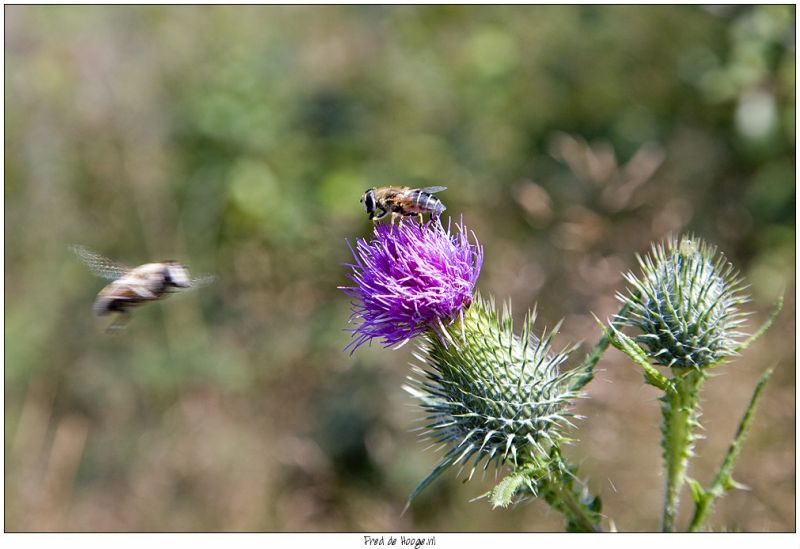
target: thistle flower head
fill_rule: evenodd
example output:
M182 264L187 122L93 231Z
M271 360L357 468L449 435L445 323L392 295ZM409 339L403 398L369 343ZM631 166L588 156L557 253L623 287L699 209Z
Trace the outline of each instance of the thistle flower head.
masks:
M742 281L731 264L713 247L694 237L684 236L680 240L672 239L665 245L654 245L650 255L639 259L642 275L639 279L631 272L624 276L632 286L627 296L618 294L618 299L630 306L630 311L622 321L640 330L636 340L654 363L675 368L701 368L715 365L728 357L736 354L743 333L737 331L745 316L737 307L748 300L743 293Z
M473 292L483 261L483 249L478 243L470 244L464 224L456 224L456 234L451 233L450 225L446 230L438 220L423 225L413 222L402 222L398 225L376 225L371 239L359 239L352 251L355 262L347 265L353 270L348 276L356 285L342 288L352 300L353 309L350 321L360 323L352 331L353 339L347 347L353 350L374 338L380 338L386 347L403 345L414 337L430 330L444 337L444 328L461 315L471 305Z
M562 430L569 422L569 405L578 395L570 388L574 370L563 374L560 369L570 352L552 353L551 348L552 332L541 340L531 332L535 319L535 312L526 318L521 336L514 335L510 311L506 310L499 316L494 305L477 297L459 325L448 328L458 345L445 346L436 338L426 337L417 358L425 366L416 368L417 375L405 389L421 401L421 405L427 414L424 435L448 448L440 464L415 492L419 492L431 480L449 466L467 462L473 457L470 478L481 462L485 460L484 469L492 463L500 465L508 460L515 464L546 461L550 450L563 439Z

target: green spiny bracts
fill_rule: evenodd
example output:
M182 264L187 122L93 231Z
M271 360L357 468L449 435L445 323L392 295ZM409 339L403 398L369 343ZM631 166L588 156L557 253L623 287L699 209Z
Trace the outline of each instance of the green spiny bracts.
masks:
M551 448L557 447L563 439L562 430L569 422L571 401L579 395L571 388L576 372L561 373L560 369L571 351L553 353L550 348L554 331L540 339L531 333L536 313L526 316L521 337L514 334L509 308L499 315L493 303L477 296L472 305L464 314L463 320L448 328L448 335L455 344L444 345L439 337L427 336L417 357L424 367L415 367L417 376L406 390L419 399L427 415L424 436L448 448L439 465L415 491L412 498L444 470L453 465L469 466L471 478L480 463L485 460L484 469L493 463L499 466L509 461L513 466L546 460Z
M746 317L737 307L749 300L742 292L742 282L732 265L713 247L694 237L685 236L679 241L672 239L665 245L654 245L650 255L638 258L642 273L641 279L630 272L624 276L632 286L627 296L618 295L618 299L631 307L623 322L638 328L641 332L635 339L646 351L649 358L656 364L679 368L701 368L713 366L736 354L742 334L738 329Z

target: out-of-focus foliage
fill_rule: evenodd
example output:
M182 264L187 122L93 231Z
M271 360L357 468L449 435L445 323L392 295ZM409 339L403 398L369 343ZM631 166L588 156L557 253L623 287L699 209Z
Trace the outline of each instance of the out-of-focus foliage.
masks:
M8 6L5 13L5 372L6 528L10 530L259 530L282 531L393 530L560 530L560 518L540 502L500 512L474 502L453 475L442 477L401 516L406 496L437 461L409 429L421 415L402 388L411 352L361 348L352 358L344 351L349 304L335 287L345 284L346 237L353 241L370 229L357 199L366 187L384 184L447 185L440 198L475 231L487 251L479 289L514 303L518 314L538 301L540 318L549 325L567 317L556 344L600 337L591 312L603 317L615 313L614 293L625 286L621 275L651 243L689 230L721 248L751 284L755 327L782 290L788 302L770 332L706 387L703 424L722 433L699 443L692 476L707 484L721 458L755 380L767 366L778 364L736 473L753 490L724 497L709 524L712 529L794 531L795 93L794 7L544 6L484 7L180 7ZM572 453L621 530L655 530L662 501L655 394L617 352L608 352L576 413L584 415ZM75 242L131 264L172 257L218 277L214 285L139 309L125 332L110 337L91 313L92 296L103 286L67 250Z

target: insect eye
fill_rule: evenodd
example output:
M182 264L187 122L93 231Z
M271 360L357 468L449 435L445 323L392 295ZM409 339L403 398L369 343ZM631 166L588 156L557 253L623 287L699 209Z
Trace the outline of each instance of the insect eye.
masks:
M182 266L176 265L172 265L167 268L167 278L170 282L176 286L181 287L185 287L189 286L189 278L186 271Z
M366 212L369 213L375 209L375 203L373 195L370 189L362 198L362 203L364 204Z

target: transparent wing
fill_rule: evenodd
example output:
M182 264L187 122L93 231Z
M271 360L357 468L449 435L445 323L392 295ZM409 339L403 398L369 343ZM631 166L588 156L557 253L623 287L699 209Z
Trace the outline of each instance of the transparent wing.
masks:
M425 192L431 194L443 191L447 189L447 187L443 186L430 186L432 187L427 187L419 189L420 191Z
M210 274L204 274L199 276L191 278L190 284L192 288L196 288L206 286L214 282L216 277Z
M69 248L85 263L96 276L112 280L120 278L132 269L128 266L118 263L94 252L83 246L78 245L74 245Z

